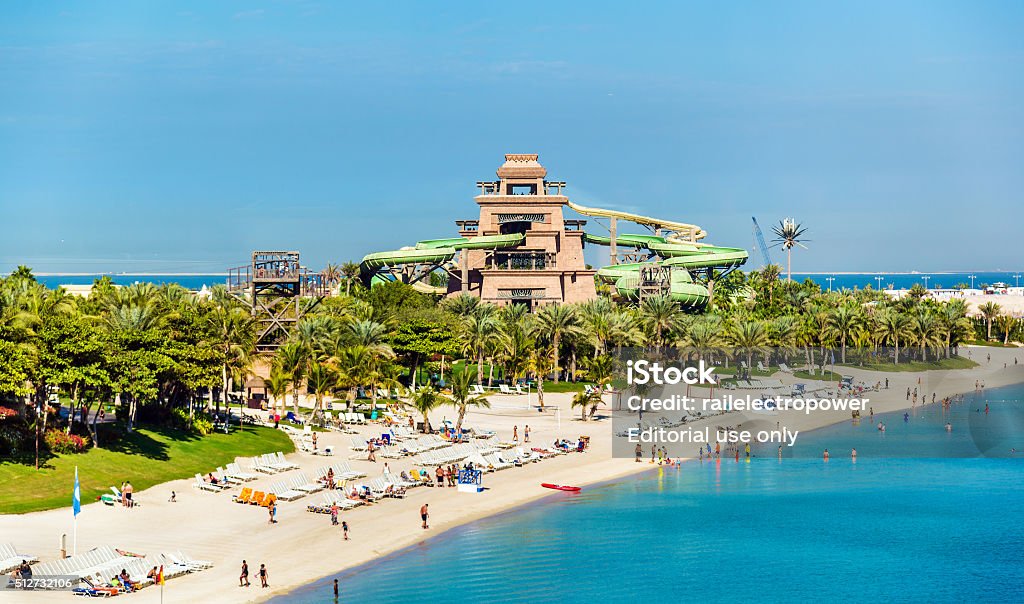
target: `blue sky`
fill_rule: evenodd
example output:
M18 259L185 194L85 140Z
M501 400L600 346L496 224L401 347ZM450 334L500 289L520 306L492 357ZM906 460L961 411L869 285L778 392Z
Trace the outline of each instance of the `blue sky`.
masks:
M40 271L210 271L245 262L252 249L300 249L311 267L455 233L454 219L476 217L474 181L492 178L505 152L539 152L551 178L567 181L574 200L701 224L715 243L753 248L750 215L767 225L792 215L809 227L810 250L794 254L794 270L1021 270L1021 193L1024 189L1024 4L1011 2L689 3L638 6L620 2L535 3L119 2L11 2L0 3L0 210L6 227L0 247L0 271L25 262Z

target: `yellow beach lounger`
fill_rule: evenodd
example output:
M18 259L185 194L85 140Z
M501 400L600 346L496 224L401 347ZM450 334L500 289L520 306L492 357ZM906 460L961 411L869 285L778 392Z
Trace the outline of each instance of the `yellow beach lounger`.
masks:
M250 498L253 493L251 488L243 488L240 494L235 497L234 501L237 503L248 503Z
M264 492L257 491L249 498L248 503L254 505L263 505L263 502L266 496Z

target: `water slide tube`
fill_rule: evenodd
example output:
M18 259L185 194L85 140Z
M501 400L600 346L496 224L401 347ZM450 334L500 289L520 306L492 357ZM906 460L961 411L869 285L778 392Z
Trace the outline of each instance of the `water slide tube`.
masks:
M665 236L664 240L669 243L676 244L688 243L692 244L705 237L707 233L699 226L680 222L668 221L620 211L586 207L568 201L567 205L576 212L585 216L620 219L657 229L664 229L671 232ZM618 236L616 240L617 246L619 240L622 236Z
M616 236L616 245L620 247L649 250L658 256L659 260L650 262L619 264L602 267L597 273L597 278L603 282L614 285L619 294L628 299L635 299L638 294L639 275L642 267L656 265L682 269L670 271L669 295L685 308L696 309L705 306L710 298L706 286L694 282L689 271L708 268L729 269L743 265L749 256L746 250L698 243L671 243L667 236L624 234ZM611 238L587 233L584 238L587 242L602 245L610 245Z
M372 284L383 282L387 280L378 274L382 269L411 264L442 264L452 260L457 252L464 249L477 250L487 250L508 248L520 244L525 237L521 234L510 234L508 235L493 235L468 238L462 237L426 240L418 242L415 247L404 247L398 250L373 253L364 256L360 265L362 276ZM419 290L430 293L444 293L445 288L438 288L422 282L418 282L413 285Z

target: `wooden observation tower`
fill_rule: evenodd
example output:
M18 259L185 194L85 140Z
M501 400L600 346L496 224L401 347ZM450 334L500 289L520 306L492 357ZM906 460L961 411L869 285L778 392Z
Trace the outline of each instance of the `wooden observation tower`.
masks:
M292 334L296 325L303 315L313 309L331 292L323 273L314 273L300 265L298 251L253 251L251 265L229 269L228 291L248 305L258 325L256 346L257 352L273 352Z

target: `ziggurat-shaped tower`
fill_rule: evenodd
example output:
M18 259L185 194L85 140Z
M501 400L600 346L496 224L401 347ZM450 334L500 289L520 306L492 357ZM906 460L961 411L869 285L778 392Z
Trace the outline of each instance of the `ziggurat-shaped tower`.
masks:
M585 220L565 219L563 211L569 199L562 192L565 182L546 181L547 171L539 162L537 154L506 154L504 163L497 171L498 181L477 182L481 192L474 198L480 209L479 220L456 220L461 236L470 239L481 236L522 235L522 240L513 246L494 249L463 249L459 268L448 281L448 294L467 292L494 304L523 303L532 307L552 302L579 302L596 298L594 271L586 266L583 254Z

